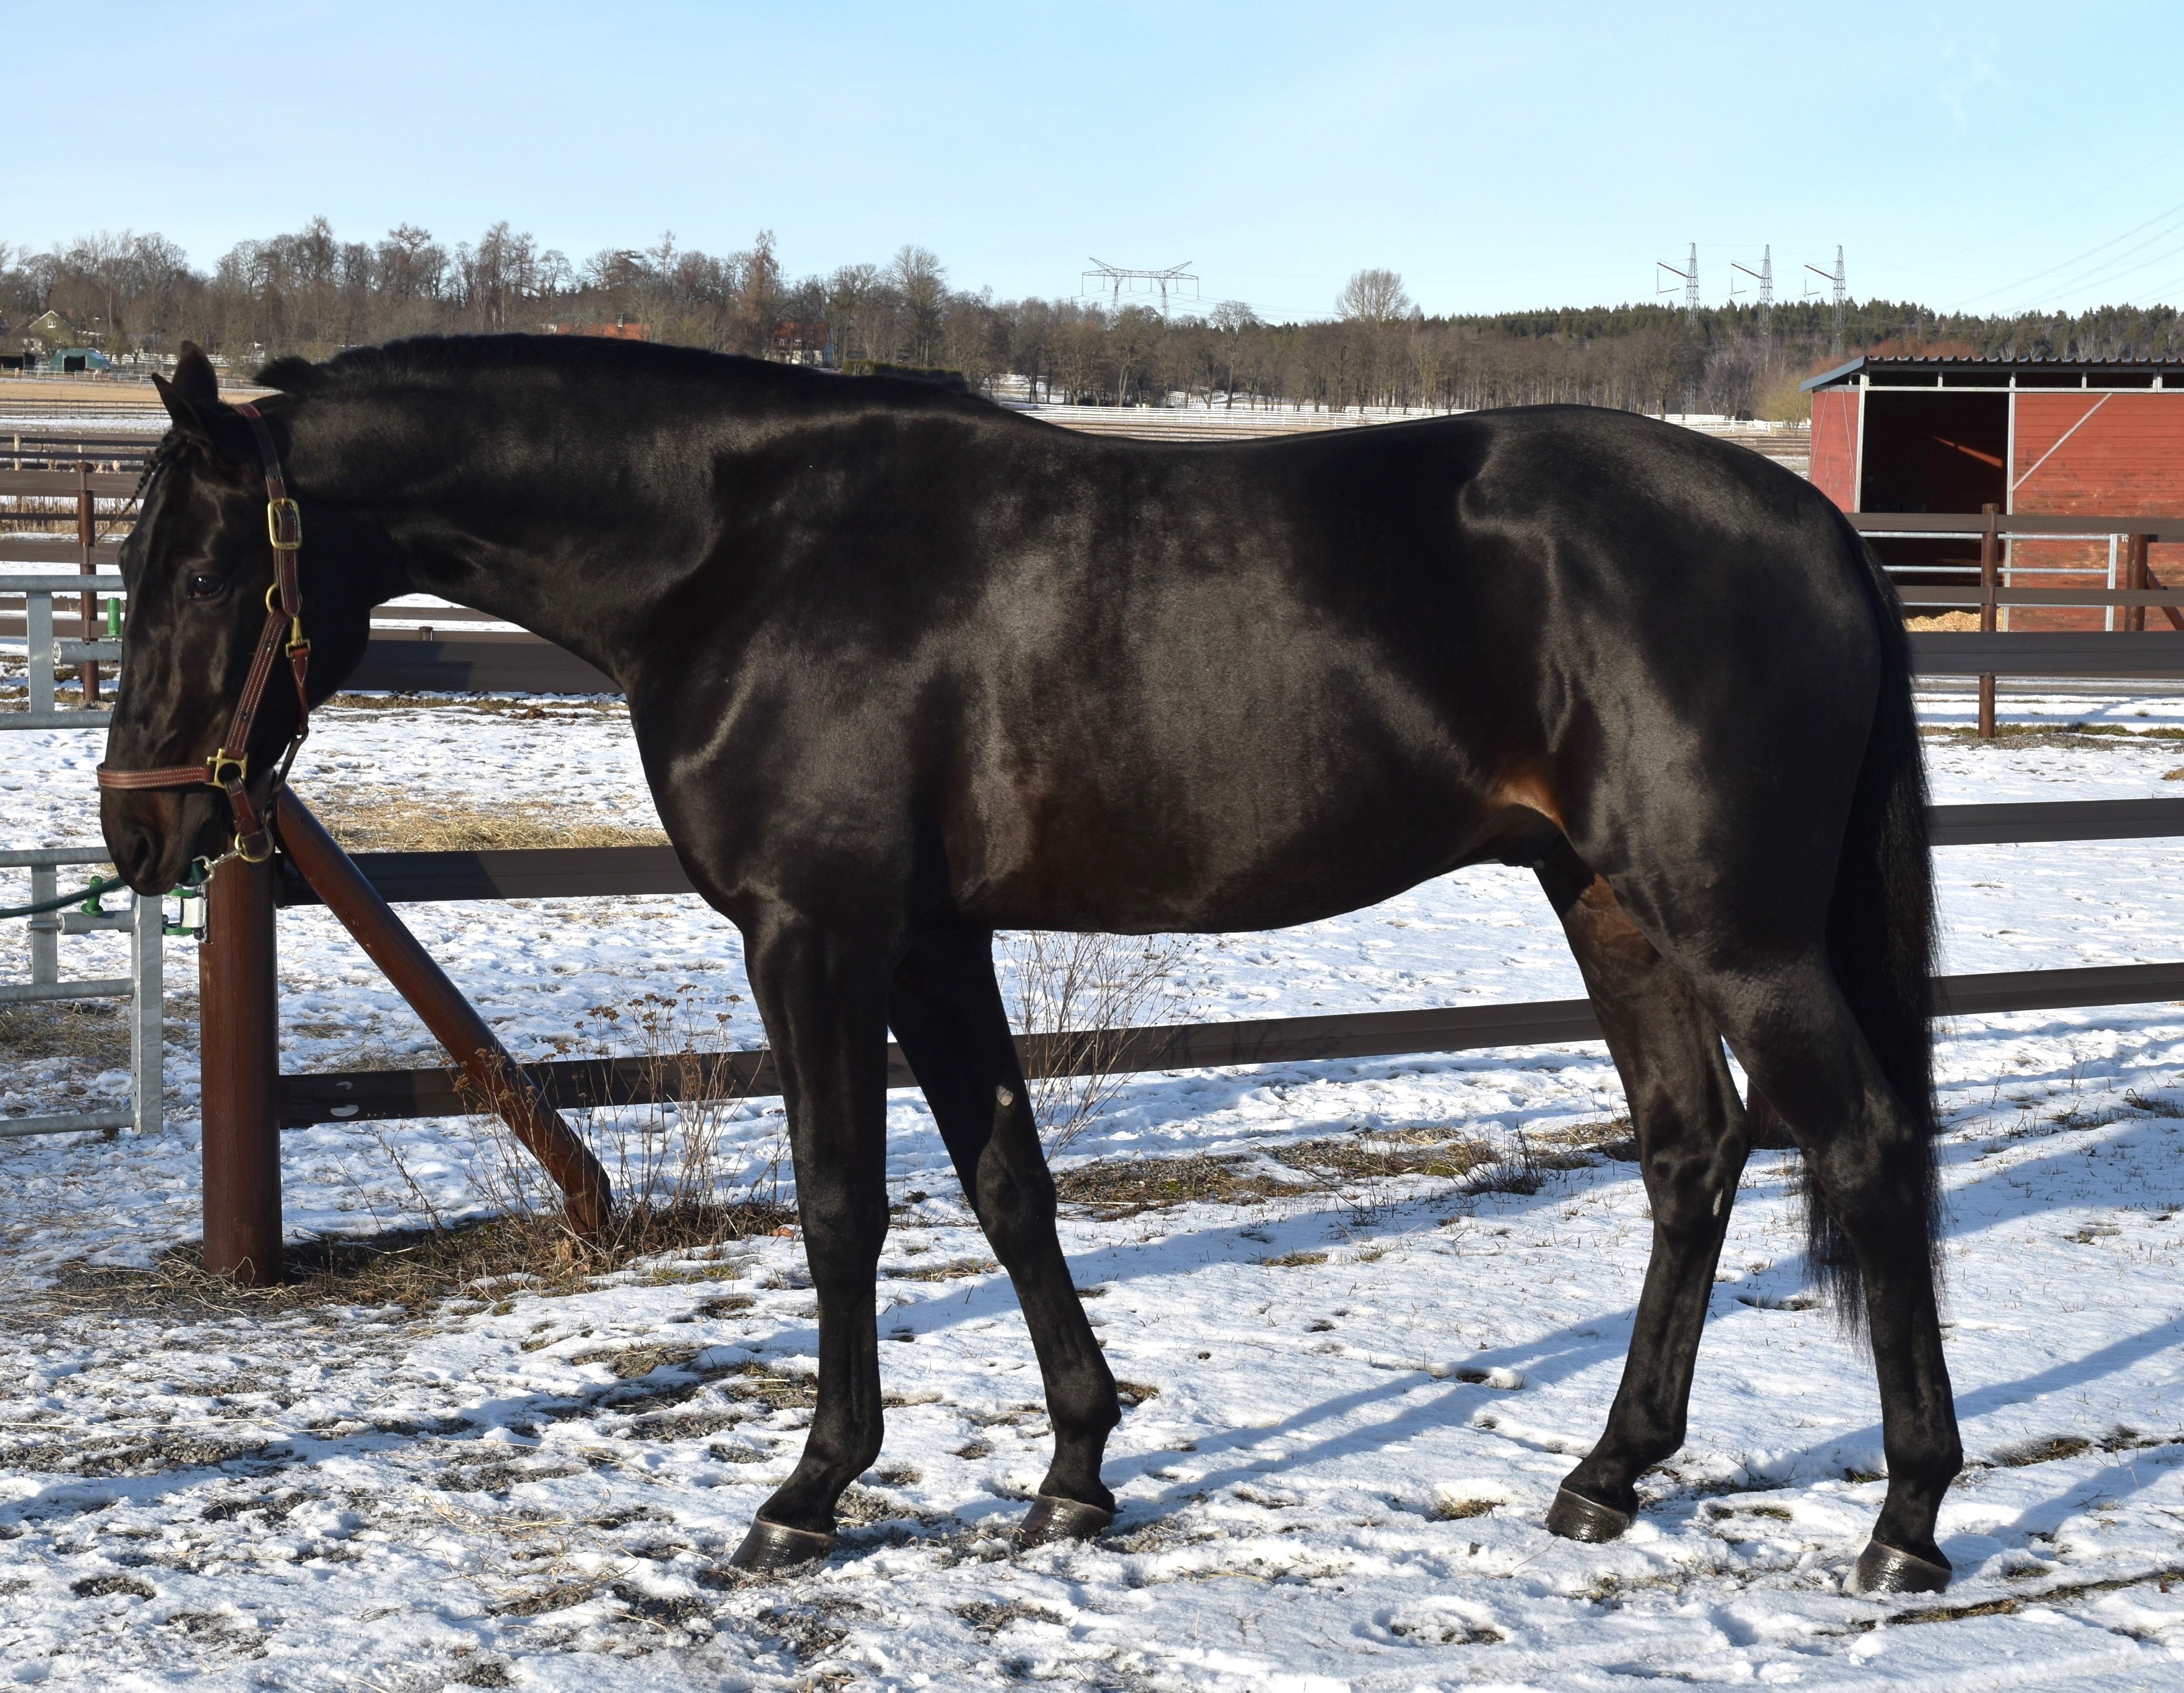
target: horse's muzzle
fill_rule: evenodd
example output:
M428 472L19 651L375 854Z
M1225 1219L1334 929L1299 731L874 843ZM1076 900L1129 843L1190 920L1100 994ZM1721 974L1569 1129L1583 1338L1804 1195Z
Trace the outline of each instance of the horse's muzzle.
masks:
M181 882L193 858L220 850L220 827L221 807L213 789L199 791L107 792L101 794L100 813L104 841L119 874L130 888L142 894L164 894Z

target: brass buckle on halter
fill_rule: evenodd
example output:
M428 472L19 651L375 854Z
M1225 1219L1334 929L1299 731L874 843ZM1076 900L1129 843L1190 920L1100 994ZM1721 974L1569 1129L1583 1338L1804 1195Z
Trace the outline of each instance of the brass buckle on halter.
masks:
M225 772L230 770L233 772L232 779L239 783L248 781L248 755L234 756L228 755L224 748L208 759L209 774L207 778L208 785L225 788L230 778Z
M291 615L289 619L289 634L284 652L292 658L300 653L307 656L310 650L310 643L304 635L299 615ZM269 615L277 615L279 608L274 604L281 591L278 582L268 588L265 598L265 603Z
M232 853L245 863L254 865L264 863L274 855L274 846L270 829L261 827L255 838L264 849L254 855L245 844L245 837L239 830L233 838Z
M285 498L268 500L267 520L270 545L277 551L298 551L303 543L299 510L294 499Z

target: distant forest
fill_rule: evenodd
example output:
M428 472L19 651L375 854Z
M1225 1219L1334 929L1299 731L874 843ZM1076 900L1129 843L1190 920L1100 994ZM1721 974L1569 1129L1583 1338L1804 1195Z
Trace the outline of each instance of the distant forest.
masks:
M1694 315L1658 304L1442 317L1423 315L1392 271L1360 270L1323 320L1270 324L1239 303L1191 304L1165 318L1142 303L1076 299L1004 301L956 286L934 253L908 245L888 260L792 280L765 232L747 250L718 255L679 247L670 233L652 248L603 250L579 264L499 222L476 241L448 244L407 224L375 242L343 242L319 218L298 232L238 243L207 274L162 236L100 233L41 253L0 240L0 338L15 353L21 327L57 309L82 343L112 356L170 354L187 337L242 368L286 353L323 359L343 347L421 333L493 332L616 324L652 340L766 357L823 344L836 363L867 360L956 371L979 387L1014 375L1041 398L1095 404L1268 405L1463 408L1562 401L1635 409L1785 418L1804 415L1797 380L1834 358L1831 305L1806 299L1776 304L1764 332L1756 304L1702 308ZM1918 304L1869 300L1847 308L1840 356L1869 351L2072 358L2184 356L2184 326L2176 309L2160 306L1999 317L1941 315Z

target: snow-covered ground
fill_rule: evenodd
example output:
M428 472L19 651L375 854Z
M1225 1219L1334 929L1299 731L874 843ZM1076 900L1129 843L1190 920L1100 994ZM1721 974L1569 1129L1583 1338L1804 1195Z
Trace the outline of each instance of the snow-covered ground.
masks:
M816 1333L798 1241L771 1239L613 1278L584 1293L417 1309L106 1310L54 1287L68 1261L142 1266L197 1233L195 1053L175 1023L164 1137L0 1143L0 1679L103 1687L982 1687L1022 1680L1115 1688L1607 1687L1647 1677L1819 1686L2183 1685L2184 1412L2184 1007L2155 1006L1958 1020L1943 1031L1951 1359L1972 1467L1948 1498L1941 1540L1961 1574L1945 1602L1849 1598L1840 1584L1878 1505L1883 1464L1869 1367L1822 1310L1807 1308L1782 1156L1753 1159L1724 1255L1684 1451L1654 1479L1640 1526L1606 1548L1553 1540L1538 1525L1556 1481L1597 1434L1620 1367L1648 1237L1633 1167L1602 1156L1524 1195L1424 1178L1300 1185L1262 1201L1067 1219L1064 1238L1117 1376L1142 1387L1110 1451L1122 1521L1097 1545L1012 1553L1000 1534L1046 1462L1037 1373L1013 1301L962 1208L918 1094L891 1096L889 1184L902 1204L880 1291L889 1436L832 1561L813 1573L747 1583L719 1568L799 1448ZM1356 1129L1432 1128L1507 1144L1566 1135L1621 1108L1602 1049L1586 1045L1138 1078L1060 1162L1174 1153L1244 1155ZM1201 943L1172 979L1161 1020L1565 996L1580 991L1558 932L1529 875L1476 869L1328 923ZM521 1053L538 1053L659 989L756 1042L736 933L693 899L405 907L404 916ZM1949 849L1938 855L1953 972L2184 958L2184 843ZM301 792L365 804L411 768L480 805L557 793L571 763L588 772L575 816L627 824L651 816L619 711L572 706L540 720L460 704L326 714L298 771ZM299 1232L355 1232L477 1206L471 1127L450 1121L297 1132L284 1139L287 1217ZM285 1067L429 1061L424 1033L323 912L281 917ZM2121 737L2065 745L1931 746L1942 802L2175 794L2184 741ZM0 773L0 841L90 841L94 735L18 734ZM2019 718L2184 727L2184 699L2009 700ZM58 1089L114 1083L58 1058L0 1074L0 1113L58 1109ZM729 1126L730 1161L755 1171L779 1151L777 1100L751 1100ZM64 939L68 973L114 974L117 937ZM0 980L23 973L20 926L0 934ZM178 942L170 980L187 990L194 961Z

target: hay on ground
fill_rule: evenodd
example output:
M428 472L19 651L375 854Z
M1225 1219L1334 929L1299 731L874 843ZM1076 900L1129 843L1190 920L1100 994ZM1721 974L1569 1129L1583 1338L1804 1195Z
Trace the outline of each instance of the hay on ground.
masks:
M339 844L349 851L466 851L553 847L600 847L666 844L668 835L658 827L635 827L610 820L610 815L573 812L566 799L519 799L488 806L439 799L396 788L348 789L336 796L298 787L307 803Z

